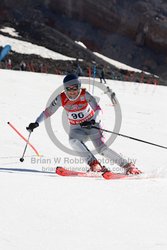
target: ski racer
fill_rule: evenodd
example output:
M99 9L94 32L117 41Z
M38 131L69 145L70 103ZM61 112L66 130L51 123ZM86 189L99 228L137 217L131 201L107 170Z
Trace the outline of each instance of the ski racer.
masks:
M101 125L101 109L92 95L83 88L81 88L81 83L77 75L71 73L66 75L63 81L64 91L58 95L46 109L42 112L35 122L29 124L27 128L28 131L31 132L38 127L40 123L52 115L62 106L65 110L67 114L68 119L70 126L69 137L69 141L71 146L85 161L89 166L91 171L98 172L104 172L109 171L106 167L101 165L100 163L87 147L85 143L89 137L95 148L99 154L109 159L124 169L126 174L139 174L142 172L136 168L134 164L121 157L120 155L111 149L105 144L103 134L101 130L100 131ZM94 125L100 129L91 128L92 125Z

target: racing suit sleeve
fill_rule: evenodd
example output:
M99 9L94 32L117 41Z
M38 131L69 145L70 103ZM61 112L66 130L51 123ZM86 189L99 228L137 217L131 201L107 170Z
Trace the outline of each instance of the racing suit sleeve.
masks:
M86 99L94 111L95 113L93 117L90 119L92 120L94 119L96 123L100 123L101 122L101 118L102 112L101 108L98 104L95 98L96 97L94 97L88 92L86 92Z
M39 116L36 120L35 122L40 123L46 119L51 116L57 111L60 106L62 106L60 95L58 95L51 103Z

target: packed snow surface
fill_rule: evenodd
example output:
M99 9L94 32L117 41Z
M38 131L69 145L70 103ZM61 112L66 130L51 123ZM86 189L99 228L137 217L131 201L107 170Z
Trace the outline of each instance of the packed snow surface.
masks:
M78 157L72 156L58 148L50 139L46 131L44 123L32 133L30 141L41 156L37 157L31 147L27 148L24 163L19 162L26 144L7 123L11 122L21 134L28 138L26 127L30 122L34 122L37 117L45 108L50 97L57 88L62 85L63 76L4 70L0 70L0 78L1 92L0 105L1 109L0 114L0 233L0 249L7 250L79 250L123 250L167 250L167 200L167 166L166 149L164 149L121 137L117 137L110 147L127 158L136 162L136 166L140 168L144 173L140 179L107 181L102 179L66 177L57 176L54 172L57 165L67 167L81 167L86 165L81 162L77 163ZM167 102L166 104L167 88L163 86L157 86L135 83L107 80L107 84L116 94L122 113L122 123L120 133L162 145L166 146L167 133L166 128L167 119L166 114ZM113 131L115 119L114 109L106 93L95 86L94 95L99 98L99 103L103 110L103 127ZM68 136L64 129L62 122L62 109L60 108L51 118L52 126L55 134L64 145L68 146ZM92 86L83 84L86 88L92 92ZM117 169L116 165L110 167L106 160L106 166ZM92 145L88 141L88 146L92 149Z

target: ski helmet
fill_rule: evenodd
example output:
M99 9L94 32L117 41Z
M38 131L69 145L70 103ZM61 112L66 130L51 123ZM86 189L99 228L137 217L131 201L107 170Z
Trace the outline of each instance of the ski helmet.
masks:
M71 87L69 86L77 85L79 90L81 87L81 83L79 79L78 80L78 76L72 73L71 73L67 75L66 75L64 79L63 80L64 89L66 89L66 87Z

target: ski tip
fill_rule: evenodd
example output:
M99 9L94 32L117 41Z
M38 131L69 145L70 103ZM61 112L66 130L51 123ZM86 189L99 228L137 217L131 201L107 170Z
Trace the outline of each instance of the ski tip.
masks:
M102 175L104 179L108 180L121 179L126 178L129 176L122 174L116 173L110 172L112 171L108 171L102 174Z
M62 167L58 167L60 166L56 167L56 171L55 169L56 174L58 174L62 173Z

